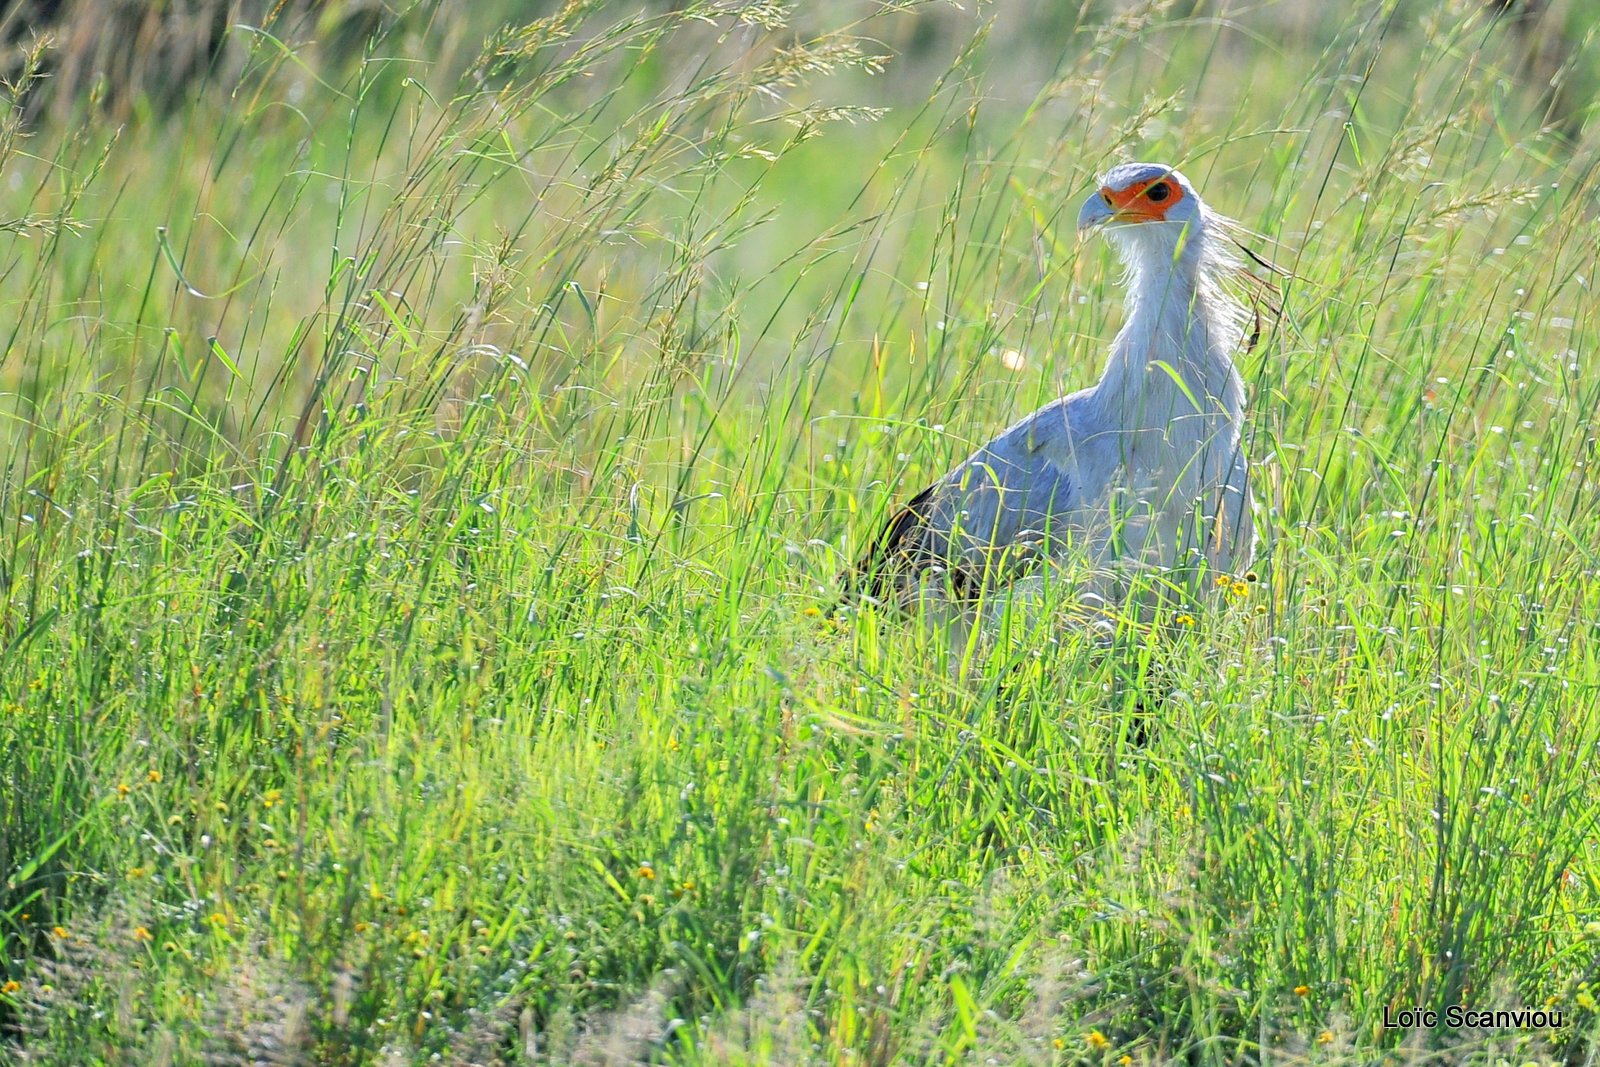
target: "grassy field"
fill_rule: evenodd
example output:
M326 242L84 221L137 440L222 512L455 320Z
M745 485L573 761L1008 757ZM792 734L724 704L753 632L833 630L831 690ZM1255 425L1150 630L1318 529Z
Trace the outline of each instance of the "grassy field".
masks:
M0 883L0 1063L99 1064L1589 1063L1599 1053L1600 917L1600 498L1596 485L1600 130L1584 127L1597 70L1582 4L1556 5L1536 32L1475 3L1067 6L683 3L577 3L483 38L497 20L423 5L347 49L234 27L220 68L162 105L92 89L34 112L21 74L0 112ZM1117 266L1101 242L1078 244L1072 221L1097 172L1129 156L1175 162L1291 276L1245 370L1262 558L1190 625L1124 626L1115 643L1045 622L963 652L929 629L868 610L831 619L835 574L894 506L1015 415L1094 380L1121 316ZM1386 1009L1559 1009L1560 1029L1383 1028Z

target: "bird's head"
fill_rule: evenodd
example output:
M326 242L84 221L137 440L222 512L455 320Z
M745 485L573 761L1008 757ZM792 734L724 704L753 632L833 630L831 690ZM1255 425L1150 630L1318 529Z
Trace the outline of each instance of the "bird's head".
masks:
M1147 250L1170 259L1179 256L1185 245L1196 244L1205 226L1206 209L1187 177L1168 165L1155 163L1138 162L1119 164L1100 178L1099 189L1084 202L1077 221L1080 233L1104 227L1126 256Z

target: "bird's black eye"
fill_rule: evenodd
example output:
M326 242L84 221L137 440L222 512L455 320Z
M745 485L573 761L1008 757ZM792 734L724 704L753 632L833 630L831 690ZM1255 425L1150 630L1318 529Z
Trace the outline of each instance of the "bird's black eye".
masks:
M1148 188L1146 194L1149 199L1156 202L1161 202L1166 200L1170 195L1170 187L1164 182L1158 182Z

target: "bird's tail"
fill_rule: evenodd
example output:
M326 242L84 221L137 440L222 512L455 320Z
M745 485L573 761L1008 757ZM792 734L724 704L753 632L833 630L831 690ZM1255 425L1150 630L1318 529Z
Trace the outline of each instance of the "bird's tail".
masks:
M897 587L925 561L924 534L935 488L930 486L896 511L864 552L837 576L836 583L842 591L825 613L830 618L846 607L854 606L865 599L881 603L897 600Z

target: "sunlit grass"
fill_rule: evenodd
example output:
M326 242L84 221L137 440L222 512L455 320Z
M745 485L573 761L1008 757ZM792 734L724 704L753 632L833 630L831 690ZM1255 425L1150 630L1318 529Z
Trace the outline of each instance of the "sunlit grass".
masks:
M999 11L689 7L670 16L584 4L498 38L457 83L400 36L378 38L353 72L321 78L259 34L239 82L202 91L175 116L0 131L0 293L8 342L0 361L0 1038L40 1062L549 1062L792 1063L1372 1061L1377 1052L1579 1060L1592 1041L1599 902L1595 499L1595 144L1541 128L1546 99L1518 79L1516 42L1475 6L1444 14L1382 4L1311 19L1289 4L1181 19L1169 9L1064 17L1053 47L1030 47ZM1124 154L1174 161L1282 267L1282 313L1244 364L1264 549L1253 570L1162 631L1099 635L1017 619L969 649L889 615L829 617L834 575L894 506L1015 415L1094 379L1120 315L1115 264L1070 228L1094 174ZM1384 1008L1560 1007L1560 1031L1405 1034L1381 1029Z

